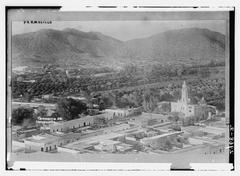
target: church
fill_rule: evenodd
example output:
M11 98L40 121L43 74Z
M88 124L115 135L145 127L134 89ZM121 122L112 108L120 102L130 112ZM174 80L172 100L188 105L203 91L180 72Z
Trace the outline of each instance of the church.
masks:
M204 97L202 100L199 104L191 104L188 95L188 88L185 81L184 81L182 86L181 95L181 99L176 102L171 102L171 112L175 112L182 113L185 117L196 116L201 117L199 118L204 119L211 118L211 117L214 112L215 115L216 111L216 107L214 106L207 105L204 100Z

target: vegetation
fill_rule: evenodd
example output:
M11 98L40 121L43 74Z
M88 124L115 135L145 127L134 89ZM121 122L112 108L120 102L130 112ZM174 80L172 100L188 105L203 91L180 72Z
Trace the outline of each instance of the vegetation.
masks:
M27 127L35 125L35 118L34 120L33 115L34 111L33 108L30 108L20 107L18 108L13 110L12 115L12 124L15 125L21 125L23 127Z
M62 120L71 120L77 118L79 118L79 114L87 114L87 105L81 101L69 98L63 98L59 100L57 104L57 108L56 112L64 119Z
M179 79L187 79L191 92L188 92L192 98L193 103L197 103L201 99L203 94L208 104L215 105L219 110L224 110L225 102L224 103L225 93L225 84L224 77L210 78L212 70L218 69L219 65L212 63L208 65L187 67L183 65L173 66L175 65L163 65L146 66L142 68L131 65L127 66L119 72L111 70L105 70L108 75L96 76L93 74L87 75L88 71L83 69L78 76L67 76L65 71L57 68L48 66L38 73L27 73L22 75L14 76L12 80L12 92L13 98L17 98L23 101L30 101L36 97L41 98L42 95L51 95L54 97L65 97L69 95L90 95L95 98L97 98L101 109L104 109L112 106L116 106L120 108L129 107L134 107L143 106L146 111L150 111L154 107L156 101L175 101L180 98L180 92L182 81ZM54 103L58 101L53 98L45 101L47 102ZM74 69L72 75L80 72ZM35 80L35 82L26 82L23 80L31 80ZM96 72L102 72L100 70ZM18 79L20 77L23 79Z

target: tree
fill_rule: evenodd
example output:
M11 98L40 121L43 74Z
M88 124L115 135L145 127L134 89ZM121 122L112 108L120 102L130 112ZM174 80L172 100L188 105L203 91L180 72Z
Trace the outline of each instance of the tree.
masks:
M12 115L12 121L13 125L22 125L24 121L25 119L26 121L24 125L25 126L32 124L36 123L35 122L35 118L34 120L33 115L34 110L31 108L20 107L18 108L13 110Z
M71 120L79 117L77 116L82 113L87 114L87 105L84 103L82 101L69 98L61 98L57 103L57 108L56 112L64 119L67 120Z
M143 97L143 107L145 111L149 112L153 112L154 110L157 106L157 101L155 97L151 91L149 90L148 90L144 92Z
M23 99L28 102L30 102L32 100L33 96L32 97L31 93L28 92L23 94Z
M39 117L37 116L43 117L47 116L47 110L44 106L40 105L37 109L36 116Z
M168 151L172 149L173 147L173 146L170 139L168 138L167 137L165 144L163 148L165 148L163 149Z

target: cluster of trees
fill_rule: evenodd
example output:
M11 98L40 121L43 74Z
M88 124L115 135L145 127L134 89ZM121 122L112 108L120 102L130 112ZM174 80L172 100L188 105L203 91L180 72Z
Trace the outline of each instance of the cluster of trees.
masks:
M88 110L87 104L79 100L77 100L70 98L61 98L58 102L56 111L59 115L61 117L65 120L71 120L77 118L79 118L79 115L83 114L86 115L88 114L87 108Z
M23 127L23 128L26 127L35 126L36 119L34 117L34 109L32 108L18 107L20 108L13 109L12 114L12 124L15 125L19 125Z
M126 90L128 89L112 91L94 94L105 107L106 108L113 106L116 106L120 108L131 107L136 107L143 106L145 111L152 112L156 110L157 102L166 101L175 101L180 98L181 84L173 84L170 86L168 85L160 86L153 88L143 87L138 89L134 89ZM198 79L199 83L195 82L197 81L189 82L188 84L190 88L189 95L191 98L191 103L196 104L204 97L206 101L210 100L214 100L218 97L222 97L218 102L221 100L224 102L224 87L222 82L214 80L208 81L199 80ZM217 105L214 103L210 103L213 105ZM216 107L220 109L219 105ZM221 105L224 107L224 104Z
M81 92L81 90L89 92L102 91L107 90L118 89L124 87L128 87L140 85L153 83L161 81L167 81L171 79L175 79L180 77L189 75L193 76L208 77L210 73L210 69L211 65L187 67L183 65L158 65L141 67L137 67L136 65L131 64L126 66L119 72L114 71L109 68L101 68L97 69L89 68L83 68L77 71L78 75L83 76L79 78L75 77L68 77L63 69L57 69L57 66L48 65L44 67L42 72L38 74L36 73L28 73L20 76L26 79L33 79L37 81L34 83L19 82L16 77L12 80L12 84L13 96L16 97L23 95L27 92L33 96L36 96L46 94L62 94L65 92L73 93L77 93ZM107 75L99 77L90 76L94 73L112 73L111 75Z
M62 117L64 121L65 120L71 120L77 118L79 118L79 113L80 115L82 114L87 115L88 113L87 108L88 110L87 104L80 101L69 98L70 99L64 98L63 98L58 101L57 106L56 112L52 113L51 116L56 118L58 117ZM44 106L40 106L36 109L35 113L33 108L24 107L20 107L12 110L12 124L15 125L19 125L25 127L37 126L36 125L36 121L37 117L46 117L47 115L47 111L48 111Z
M143 95L143 107L145 112L153 112L157 106L157 101L158 103L157 96L153 95L155 94L155 92L148 90L144 92Z

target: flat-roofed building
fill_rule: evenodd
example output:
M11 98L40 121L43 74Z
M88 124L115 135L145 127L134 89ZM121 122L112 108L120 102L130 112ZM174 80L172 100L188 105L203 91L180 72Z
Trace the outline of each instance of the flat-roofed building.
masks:
M49 125L50 131L50 132L65 131L70 130L68 129L73 129L82 127L89 126L94 123L94 116L87 116L80 118L76 119L63 122L56 123L52 124Z
M101 141L98 145L96 145L93 147L97 150L104 151L109 151L113 152L117 151L117 146L115 145L122 143L119 141L107 140L103 140L105 141Z
M120 118L127 117L131 115L138 115L142 113L142 107L139 107L137 108L121 109L117 108L109 109L105 109L106 117L107 119Z
M150 137L147 137L140 140L141 143L145 145L156 146L160 146L165 143L165 142L168 138L172 138L176 137L184 132L182 131L178 131L180 132L175 132L165 133L163 134Z
M57 150L58 142L59 144L59 139L58 137L47 134L43 134L45 135L38 135L34 136L24 139L25 149L38 151L42 151L47 152Z

